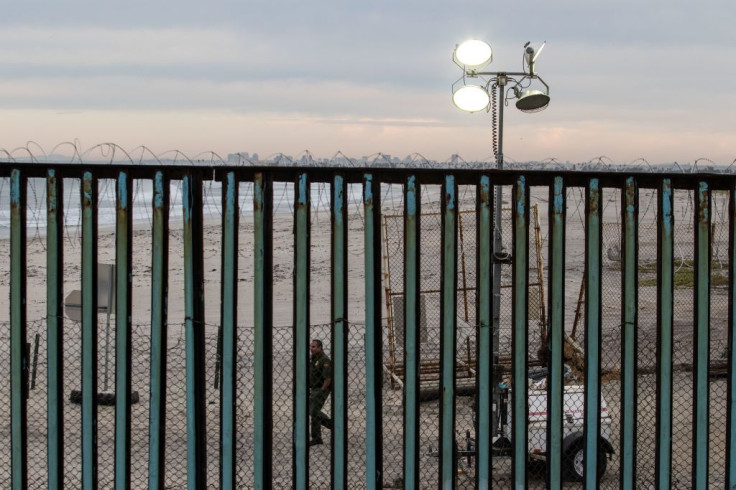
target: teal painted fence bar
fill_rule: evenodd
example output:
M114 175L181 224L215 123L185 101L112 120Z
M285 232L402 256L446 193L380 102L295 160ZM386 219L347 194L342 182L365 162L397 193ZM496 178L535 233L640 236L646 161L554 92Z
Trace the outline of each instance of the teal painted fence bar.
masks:
M602 271L601 264L602 234L601 213L602 193L599 178L591 178L586 190L586 222L585 325L585 419L584 427L585 441L585 461L584 476L586 488L597 488L599 484L599 454L604 449L600 446L601 398L600 390L601 366L601 318L602 312L601 301Z
M512 288L512 361L513 383L512 412L512 466L513 488L522 489L527 487L528 429L528 320L529 256L528 252L529 232L529 189L524 175L516 178L513 189L512 212L514 253Z
M309 448L308 444L309 428L308 407L309 387L309 361L308 357L310 340L309 336L310 304L310 209L311 205L308 173L302 173L297 176L294 218L295 222L295 237L294 248L295 252L294 299L294 424L293 482L296 490L306 490L309 485Z
M133 213L132 209L133 187L128 171L121 171L117 179L116 242L116 268L115 279L116 283L115 324L116 328L115 343L116 354L115 377L115 489L122 490L131 488L130 474L131 470L131 407L131 385L132 301L131 297L132 285L132 227Z
M671 485L672 451L672 417L673 411L672 390L673 338L674 288L674 197L671 179L663 179L659 187L658 208L658 247L659 251L658 270L658 335L657 356L658 360L657 373L657 431L655 473L656 487L662 490L669 489Z
M222 338L222 371L220 415L220 489L234 490L237 486L236 473L237 426L236 415L237 344L238 268L239 183L235 172L228 172L225 177L222 206L223 210L222 223L223 234L221 271L222 275L221 306Z
M445 175L442 199L441 278L440 367L441 371L440 390L440 464L439 485L444 490L454 489L457 475L457 462L454 456L455 438L455 391L457 308L457 244L458 226L457 185L454 175Z
M204 341L204 294L203 249L202 176L193 171L183 178L182 195L184 234L185 328L187 436L187 485L190 490L205 489L207 482L206 431Z
M622 340L621 433L620 468L621 490L635 490L636 484L637 367L638 287L638 236L639 202L638 186L635 178L627 177L622 192L624 197L622 211L622 241L623 245L622 264Z
M728 311L728 364L727 415L726 452L726 466L725 470L726 488L736 488L736 183L732 183L729 190L729 261L728 272L729 276L728 289L729 306Z
M254 212L254 387L254 487L258 490L269 489L272 483L272 425L273 421L272 400L272 324L273 310L272 287L272 182L269 176L263 172L257 172L254 178L253 206Z
M563 428L563 393L564 389L563 358L563 348L565 328L565 245L566 187L562 176L555 176L550 193L550 206L549 273L548 303L549 307L547 338L550 362L549 366L547 419L549 435L547 439L549 489L560 489L562 484L563 454L562 448Z
M97 218L98 182L92 172L83 172L81 191L82 217L82 381L82 488L86 490L97 489L97 410L98 379L97 365L98 339L97 284Z
M482 175L479 179L477 194L478 208L476 217L477 243L476 255L477 271L477 351L476 355L478 360L476 381L478 402L477 413L477 448L476 481L479 490L488 490L492 485L492 462L491 457L492 439L494 434L492 398L493 376L493 342L491 309L492 299L492 236L493 196L489 175Z
M11 427L11 476L14 489L27 489L28 470L27 403L28 357L26 351L26 237L26 205L27 181L25 175L20 170L14 169L11 174L10 190L11 222L11 276L10 301L11 339L10 343Z
M170 184L167 175L161 171L154 173L152 209L153 215L152 229L151 286L151 344L150 377L149 428L149 458L148 485L150 490L163 490L165 485L166 384L167 341L168 331L168 257L169 253L168 238Z
M332 294L331 305L333 378L332 397L332 410L333 428L331 432L332 442L332 489L348 489L348 376L348 335L347 300L348 280L347 247L347 207L346 203L347 185L343 175L334 175L332 186L331 218L332 224L331 258L332 262L331 286Z
M419 303L420 279L420 189L417 175L409 175L405 185L404 228L404 278L405 282L404 303L404 317L405 334L404 357L405 371L403 400L404 406L404 485L406 490L419 490L419 361L420 338L419 333L420 309Z
M366 374L366 490L379 490L383 488L383 465L382 442L383 356L382 300L381 233L381 203L380 182L370 173L363 176L363 204L365 228L364 232L365 260L364 264L365 278L365 352Z
M47 308L47 363L48 367L47 392L47 428L48 488L53 489L61 488L64 480L64 419L63 360L64 338L63 311L64 286L63 281L64 264L63 243L63 178L57 177L56 169L48 169L47 174L47 234L46 238L47 256L47 290L46 294Z
M695 208L695 240L694 249L695 253L694 320L695 371L694 384L693 457L693 489L704 490L709 487L709 451L702 449L709 447L709 434L710 426L709 411L710 389L709 378L710 356L710 299L711 255L711 199L708 182L700 181L697 186Z

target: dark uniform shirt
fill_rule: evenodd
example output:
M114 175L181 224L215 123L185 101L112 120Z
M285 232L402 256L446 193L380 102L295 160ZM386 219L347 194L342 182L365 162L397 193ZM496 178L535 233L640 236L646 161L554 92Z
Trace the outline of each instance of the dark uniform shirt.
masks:
M310 365L310 388L322 388L325 380L332 378L332 364L330 359L323 352L318 354L311 356Z

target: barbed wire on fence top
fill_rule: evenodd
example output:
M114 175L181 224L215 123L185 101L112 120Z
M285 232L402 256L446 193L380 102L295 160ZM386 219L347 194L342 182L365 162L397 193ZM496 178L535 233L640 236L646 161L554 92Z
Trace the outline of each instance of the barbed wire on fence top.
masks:
M61 163L108 164L112 163L165 165L244 166L369 168L439 168L477 169L498 167L494 156L479 160L469 160L456 153L444 160L431 159L416 151L402 158L379 152L366 156L354 157L337 150L330 158L317 157L307 148L294 157L280 152L262 158L256 153L250 154L246 152L231 153L224 157L216 151L210 150L201 152L192 157L177 148L157 153L144 144L129 150L113 142L98 143L86 149L77 140L57 144L48 152L38 143L30 140L26 145L10 149L0 147L0 163ZM508 169L604 171L609 172L680 172L684 173L707 172L725 174L735 172L736 157L731 162L718 163L707 157L700 157L691 162L673 162L653 164L643 157L627 162L617 162L605 155L596 156L586 161L572 162L555 157L548 157L537 160L518 161L505 154L504 166Z

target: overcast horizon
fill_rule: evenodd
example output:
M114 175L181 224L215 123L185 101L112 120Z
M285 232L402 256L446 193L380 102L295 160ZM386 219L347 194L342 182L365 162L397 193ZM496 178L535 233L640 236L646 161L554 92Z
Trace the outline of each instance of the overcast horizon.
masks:
M492 159L490 114L462 114L450 101L451 85L462 73L451 61L454 45L470 37L485 40L495 49L492 70L520 71L523 43L548 41L535 67L550 87L551 104L543 113L521 114L511 103L505 110L504 157L517 161L559 160L583 163L603 155L618 164L643 158L653 164L673 162L690 163L701 157L726 166L736 158L734 141L736 93L727 83L736 75L732 26L736 17L736 4L719 0L696 5L687 1L594 3L579 1L513 3L465 2L373 2L363 5L331 1L316 3L251 1L202 3L190 0L154 2L135 0L116 6L82 0L60 3L43 0L6 5L0 41L0 146L10 151L34 140L48 153L59 143L78 140L84 149L108 140L130 150L144 144L156 154L178 149L191 156L210 150L222 155L246 151L264 156L279 153L299 155L308 150L317 158L329 158L339 151L353 158L384 152L401 158L414 153L442 162L459 153L467 161Z

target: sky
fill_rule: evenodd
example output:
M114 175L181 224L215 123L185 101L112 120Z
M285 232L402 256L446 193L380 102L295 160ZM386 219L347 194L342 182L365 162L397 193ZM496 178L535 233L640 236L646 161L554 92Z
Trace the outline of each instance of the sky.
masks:
M457 153L467 161L493 159L490 113L465 114L451 104L451 86L462 74L451 58L455 45L469 38L485 40L495 49L490 71L521 71L523 44L548 42L535 67L550 87L551 104L545 111L533 114L520 113L511 102L505 109L503 150L506 160L584 162L603 157L615 163L627 163L642 158L652 163L690 163L702 157L726 166L736 159L736 35L736 4L731 0L621 0L614 2L571 0L518 2L478 1L365 1L195 0L157 1L30 0L4 3L0 50L0 147L17 155L31 140L35 152L66 152L63 142L76 141L83 150L109 141L131 151L142 144L157 154L177 149L192 157L211 150L222 156L237 152L298 155L308 149L314 156L328 158L339 152L357 158L381 152L402 158L415 153L442 162Z

